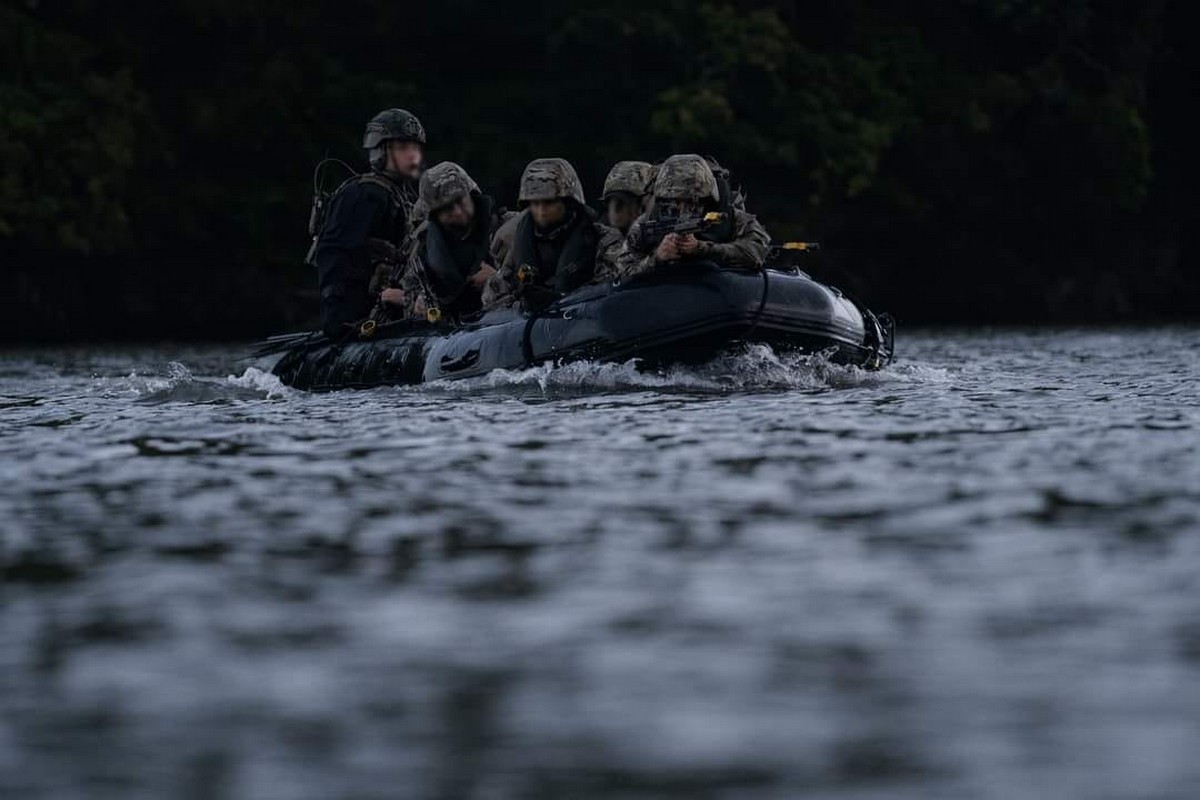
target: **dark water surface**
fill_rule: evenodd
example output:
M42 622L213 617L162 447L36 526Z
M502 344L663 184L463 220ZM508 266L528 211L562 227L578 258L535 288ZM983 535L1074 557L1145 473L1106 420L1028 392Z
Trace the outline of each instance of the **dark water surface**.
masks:
M902 337L900 363L875 376L754 348L703 368L640 376L631 367L587 365L492 376L477 383L312 396L284 389L222 348L8 350L0 362L0 797L136 798L633 797L996 797L1197 798L1200 787L1200 331L1167 329L1141 332L935 333Z

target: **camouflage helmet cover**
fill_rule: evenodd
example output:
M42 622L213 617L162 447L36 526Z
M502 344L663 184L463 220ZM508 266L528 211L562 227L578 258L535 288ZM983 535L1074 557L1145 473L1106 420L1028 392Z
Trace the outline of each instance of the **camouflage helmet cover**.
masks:
M655 177L655 167L649 163L640 161L621 161L613 166L605 180L603 190L602 199L606 199L611 195L618 192L627 192L637 197L644 197L650 189Z
M419 198L429 211L433 212L450 205L462 197L480 192L479 186L461 166L453 162L446 161L433 166L421 176L419 186Z
M411 141L426 145L425 130L417 117L406 109L392 108L379 112L368 123L364 132L363 149L371 150L390 140Z
M659 166L654 186L654 194L657 199L690 200L703 200L710 199L720 202L720 193L717 181L711 167L702 156L694 154L676 154L668 158Z
M571 198L581 205L586 204L581 183L575 170L569 162L561 158L540 158L531 161L525 169L520 180L519 202L524 204L534 200L550 200L562 198Z

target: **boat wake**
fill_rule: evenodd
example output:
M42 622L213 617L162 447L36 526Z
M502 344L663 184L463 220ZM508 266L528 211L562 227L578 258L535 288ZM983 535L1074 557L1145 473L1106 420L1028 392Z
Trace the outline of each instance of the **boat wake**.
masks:
M659 369L646 369L635 359L619 363L586 361L563 364L547 364L524 370L496 370L482 377L455 381L438 381L418 387L418 391L453 394L508 393L521 395L570 396L602 392L647 391L711 394L782 391L823 391L904 383L949 382L950 376L946 370L916 365L891 366L881 371L871 371L831 363L827 354L777 353L767 345L753 344L740 347L699 366L672 366Z
M112 397L129 397L143 404L186 403L215 404L248 400L281 398L295 392L270 373L254 367L247 368L241 376L229 375L223 378L196 376L189 367L182 363L173 361L168 363L163 374L134 372L122 378L111 379L99 378L95 387L101 394Z
M497 370L480 377L451 381L444 380L418 386L381 388L370 391L462 396L499 394L520 397L549 398L646 391L687 394L723 394L790 391L819 392L901 384L945 384L952 380L949 370L915 364L893 365L877 372L831 363L826 354L777 353L765 344L751 344L730 351L702 365L648 369L635 358L621 363L589 361L542 365L525 370ZM197 376L182 362L169 362L162 373L132 373L122 378L97 379L96 390L109 397L126 397L148 405L171 403L217 404L257 400L276 400L308 394L285 386L275 375L257 367L247 367L241 375Z

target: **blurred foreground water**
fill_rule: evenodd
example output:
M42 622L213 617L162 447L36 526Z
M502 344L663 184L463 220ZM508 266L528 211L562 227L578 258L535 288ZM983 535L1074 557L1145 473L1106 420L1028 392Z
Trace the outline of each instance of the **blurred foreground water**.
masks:
M995 797L1196 798L1200 788L1200 331L903 334L898 364L876 375L752 347L700 368L641 375L632 365L578 365L493 375L470 383L309 396L286 389L226 348L85 348L7 351L0 361L0 797L136 798L635 797Z

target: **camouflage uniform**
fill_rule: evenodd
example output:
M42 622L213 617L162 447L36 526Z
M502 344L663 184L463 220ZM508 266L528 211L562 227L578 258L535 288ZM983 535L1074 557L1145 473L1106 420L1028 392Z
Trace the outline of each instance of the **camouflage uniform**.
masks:
M548 298L565 294L585 284L610 281L616 276L616 258L620 250L622 237L617 231L595 220L595 212L586 205L581 184L573 167L562 158L544 158L531 161L522 175L519 200L523 207L533 200L563 200L567 207L566 219L550 231L538 231L527 208L493 238L493 252L504 250L504 257L498 272L488 282L483 291L484 308L511 306L520 301L526 308L544 304ZM524 284L517 277L524 268L535 276Z
M515 240L517 224L519 217L517 213L511 212L494 234L491 246L491 251L496 264L503 265L507 259L508 255L512 250Z
M404 274L400 284L409 302L405 310L409 317L424 317L416 309L417 302L422 301L427 308L436 306L456 318L480 311L480 291L467 281L486 263L494 267L496 263L490 249L492 237L505 219L516 215L497 209L492 197L484 194L474 179L460 166L452 162L441 162L424 173L419 184L419 205L428 215L416 232L418 244L415 257ZM464 232L448 230L437 222L435 213L465 198L471 197L474 210L469 229Z
M754 268L763 265L769 249L770 236L757 219L735 203L735 197L731 192L725 197L710 165L700 155L672 155L659 168L649 209L631 227L618 261L618 271L621 278L628 278L659 266L655 253L661 239L654 241L643 233L644 224L655 218L655 207L673 200L698 202L707 210L720 209L727 217L727 221L712 231L695 234L701 246L697 254L681 257L680 261L704 261L732 267Z

